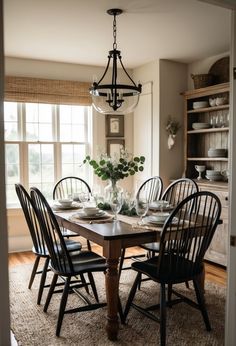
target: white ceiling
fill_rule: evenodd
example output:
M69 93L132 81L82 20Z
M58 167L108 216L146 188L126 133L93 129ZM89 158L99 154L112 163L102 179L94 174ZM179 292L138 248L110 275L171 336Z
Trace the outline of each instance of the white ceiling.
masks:
M16 57L103 66L106 64L108 51L112 49L113 38L112 33L112 25L113 17L107 14L106 10L112 8L120 8L124 10L123 14L117 17L117 39L118 47L121 51L125 67L133 68L160 58L173 60L187 63L229 51L230 37L230 10L214 6L194 0L48 0L4 0L5 56Z

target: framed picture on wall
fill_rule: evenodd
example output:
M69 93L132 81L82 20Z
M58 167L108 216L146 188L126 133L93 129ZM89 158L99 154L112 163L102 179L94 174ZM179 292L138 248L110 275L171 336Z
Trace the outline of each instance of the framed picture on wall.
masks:
M124 115L108 115L110 114L106 115L106 137L124 137Z
M108 139L107 142L107 154L112 157L116 156L114 155L120 153L120 149L121 149L125 147L125 140L123 139Z

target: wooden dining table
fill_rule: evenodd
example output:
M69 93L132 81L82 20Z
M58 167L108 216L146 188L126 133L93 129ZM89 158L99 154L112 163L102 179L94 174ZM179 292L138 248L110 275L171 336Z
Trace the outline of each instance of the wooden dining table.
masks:
M137 218L119 215L117 221L110 220L109 222L104 221L104 223L100 221L97 223L95 220L86 222L78 220L74 221L73 217L74 211L56 211L55 215L58 221L59 225L74 232L90 241L91 241L101 246L103 250L103 255L106 259L107 269L105 275L106 296L107 302L107 313L106 330L108 339L113 341L117 340L119 328L118 307L119 283L118 266L122 248L126 248L139 245L146 243L158 241L160 237L160 229L139 228L137 225ZM135 228L133 224L136 224Z

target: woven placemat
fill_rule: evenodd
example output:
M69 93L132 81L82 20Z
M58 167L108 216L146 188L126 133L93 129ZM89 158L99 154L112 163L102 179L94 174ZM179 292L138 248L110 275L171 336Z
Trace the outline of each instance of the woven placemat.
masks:
M96 224L105 223L113 222L114 218L114 217L108 214L103 216L96 219L97 218L89 219L85 219L81 218L75 214L69 217L68 220L74 222L74 223L85 224L91 224L98 223Z

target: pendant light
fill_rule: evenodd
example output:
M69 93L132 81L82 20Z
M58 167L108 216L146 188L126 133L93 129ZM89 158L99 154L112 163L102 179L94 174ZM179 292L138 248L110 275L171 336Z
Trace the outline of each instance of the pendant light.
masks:
M89 89L92 96L92 104L95 109L100 113L105 114L125 114L133 112L138 103L142 87L141 84L136 85L132 78L129 75L124 66L122 62L121 51L117 50L116 35L117 31L116 26L116 16L121 14L123 11L120 9L111 9L106 12L114 17L113 22L113 36L114 40L113 45L113 50L109 51L108 60L106 68L101 78L98 82L94 82L91 88ZM125 77L128 84L121 84L121 77L123 81ZM112 74L110 84L108 80L107 83L109 72ZM118 69L118 61L121 67L122 68ZM111 63L112 65L112 69L109 69ZM102 84L103 80L107 81Z

